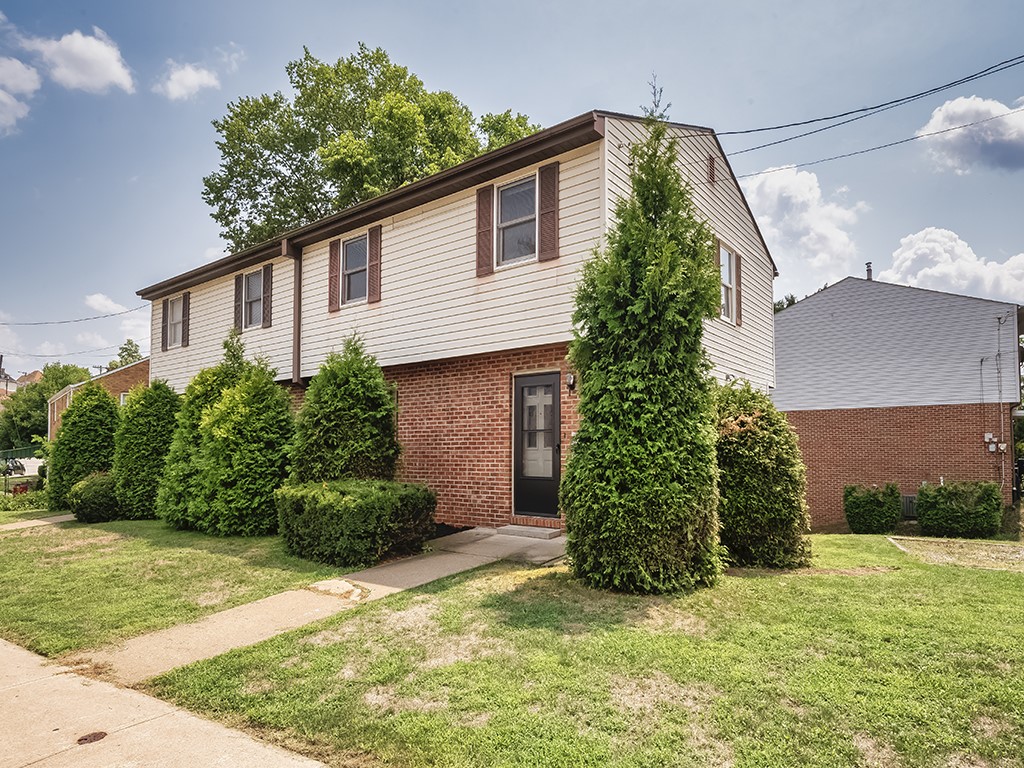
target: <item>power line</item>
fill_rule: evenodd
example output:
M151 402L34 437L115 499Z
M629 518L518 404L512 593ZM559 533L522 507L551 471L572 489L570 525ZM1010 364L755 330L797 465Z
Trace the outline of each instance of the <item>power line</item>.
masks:
M807 167L831 161L865 154L879 150L904 144L921 139L964 129L1019 113L1024 112L1024 106L1011 111L972 122L935 131L917 134L911 137L855 151L808 162L793 164L773 169L736 176L737 179L749 178L777 172L791 168Z
M114 345L89 350L85 350L55 354L27 353L28 352L9 351L4 353L13 357L44 358L56 358L97 353L118 349L119 345Z
M56 325L68 324L84 322L118 316L138 311L147 307L149 305L144 304L131 309L100 315L82 318L63 320L46 321L24 322L0 322L0 326L6 326L11 327L16 326L20 327L33 326Z
M993 74L1024 64L1024 54L1005 60L972 74L930 89L879 104L855 109L832 115L772 126L743 130L719 132L718 136L737 135L745 135L797 127L835 120L866 112L881 111L956 87Z

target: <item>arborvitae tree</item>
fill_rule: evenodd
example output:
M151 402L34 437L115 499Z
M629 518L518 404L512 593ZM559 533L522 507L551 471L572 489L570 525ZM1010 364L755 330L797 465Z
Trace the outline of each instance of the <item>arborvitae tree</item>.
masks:
M192 529L196 527L194 517L190 511L190 505L198 493L199 479L196 462L196 455L199 442L199 425L204 412L219 400L223 392L236 384L253 363L245 361L243 344L237 331L232 330L224 343L224 359L216 366L200 371L186 387L177 416L175 429L157 494L156 514L169 524L179 529Z
M48 472L48 507L54 511L67 509L67 493L78 481L95 472L108 472L112 467L114 448L114 437L119 418L118 405L112 396L96 382L88 382L76 391L70 405L63 415L60 429L53 444Z
M351 478L392 479L400 450L396 435L394 397L375 358L367 354L358 337L346 338L342 354L331 353L311 381L298 420L295 441L292 452L292 474L297 481L327 481Z
M744 566L790 568L808 565L810 560L809 517L806 502L806 474L795 432L767 395L747 385L721 387L718 392L719 434L717 451L719 471L721 538L731 563Z
M147 387L137 387L131 391L121 413L121 419L116 433L113 466L117 497L121 510L121 516L128 519L141 519L154 518L157 492L175 427L180 398L164 381L157 380Z
M199 427L199 444L196 458L199 471L198 493L189 507L193 522L200 531L216 535L263 535L277 533L278 519L273 493L285 480L289 445L293 435L294 425L287 393L274 381L274 371L260 363L247 370L236 385L226 390L218 401L204 412Z
M677 166L676 142L667 138L666 125L651 115L644 123L649 137L632 148L631 196L617 203L606 247L585 265L577 292L574 322L577 332L570 348L570 359L580 377L579 424L561 486L561 504L566 520L568 554L574 573L591 586L632 592L663 593L714 584L721 571L721 547L718 540L715 408L708 364L702 342L704 320L718 315L720 289L710 228L697 217Z

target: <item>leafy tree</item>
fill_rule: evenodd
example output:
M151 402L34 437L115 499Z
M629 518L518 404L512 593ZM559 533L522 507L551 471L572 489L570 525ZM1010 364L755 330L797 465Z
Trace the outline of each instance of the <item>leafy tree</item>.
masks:
M197 451L199 440L199 427L203 414L219 400L225 390L235 385L252 365L244 356L244 347L237 331L233 329L223 344L225 352L222 362L216 366L201 370L186 387L176 419L176 423L163 474L160 480L156 500L156 514L171 526L183 529L191 529L196 527L193 505L199 491L200 477L197 468Z
M220 168L204 178L203 195L231 248L237 251L475 156L485 149L494 149L538 130L525 116L508 112L484 115L476 121L471 111L448 91L428 91L421 80L404 66L394 63L382 48L370 49L361 42L357 52L332 64L321 61L305 49L302 57L285 66L294 95L293 99L280 92L242 98L229 104L226 116L212 123L220 136L217 146L221 154Z
M48 399L70 384L86 381L90 377L88 370L80 366L56 362L44 365L41 381L22 386L7 399L0 414L0 449L19 448L31 445L35 436L46 437L48 430Z
M576 295L575 337L570 346L570 360L580 375L579 424L562 482L560 499L566 522L568 555L574 572L590 586L633 592L663 593L713 584L721 571L721 547L718 540L715 408L708 363L702 344L703 323L719 312L719 277L715 271L711 231L697 216L677 166L677 149L657 115L657 100L645 123L647 138L632 147L631 195L615 204L615 223L608 235L607 246L586 263Z
M319 482L352 478L375 479L392 479L400 450L395 431L395 404L392 392L374 358L366 353L358 337L346 338L342 354L331 353L311 381L299 416L292 454L292 473L299 482Z
M63 414L61 427L52 446L50 463L48 471L48 506L53 512L67 508L67 495L72 486L94 472L107 472L112 468L114 449L114 435L118 425L119 413L118 405L112 396L96 382L89 382L77 390L71 404Z
M122 411L121 418L115 437L115 448L113 466L117 497L121 510L121 516L128 519L154 518L157 492L175 427L180 398L164 381L157 380L147 387L137 387L132 390Z
M786 308L794 305L797 301L797 300L794 294L786 294L784 299L776 300L773 305L774 311L776 313L780 312Z
M294 427L287 393L274 381L274 371L261 362L249 368L236 385L226 390L216 403L204 411L199 425L199 446L196 458L199 475L197 494L190 506L190 513L198 530L214 535L264 535L278 532L278 519L273 493L285 480L289 445Z
M143 359L138 343L129 337L119 348L118 357L110 361L107 365L107 369L111 370L115 369L139 362Z
M718 437L717 454L719 470L721 541L727 550L730 562L740 566L789 568L806 565L810 562L809 517L806 502L806 472L798 446L796 433L767 395L746 384L720 387L718 393Z

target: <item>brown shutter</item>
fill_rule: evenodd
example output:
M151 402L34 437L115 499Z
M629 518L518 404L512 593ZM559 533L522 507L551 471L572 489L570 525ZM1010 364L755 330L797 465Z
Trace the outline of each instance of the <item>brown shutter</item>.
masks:
M235 276L234 287L234 329L241 332L243 324L243 275L240 274Z
M368 236L368 274L367 303L380 302L381 284L381 235L382 227L378 225L369 229Z
M735 269L734 280L735 322L736 326L741 326L742 322L742 281L741 258L738 252L734 254L734 265Z
M492 274L494 270L493 255L493 200L494 188L492 184L477 190L477 239L476 262L476 273L478 277Z
M721 242L718 238L714 238L713 241L715 266L719 273L719 279L720 281L721 265Z
M556 162L539 168L540 193L539 198L539 240L538 261L548 261L559 257L559 212L558 208L559 190L559 164Z
M182 319L181 342L181 347L187 347L189 343L190 304L190 291L185 291L182 296Z
M265 264L262 270L262 327L267 328L271 327L272 323L272 289L273 285L272 272L272 264Z
M169 300L165 298L162 302L161 345L161 351L166 352L168 348L169 322Z
M340 248L341 244L340 240L334 240L330 242L329 251L328 297L329 303L329 311L334 312L340 310L340 283L341 265Z

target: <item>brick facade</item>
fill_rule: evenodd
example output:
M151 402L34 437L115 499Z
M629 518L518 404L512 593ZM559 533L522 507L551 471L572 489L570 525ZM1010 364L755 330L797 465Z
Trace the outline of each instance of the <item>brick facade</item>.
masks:
M149 385L150 360L147 358L136 363L122 367L91 379L99 384L114 397L117 402L121 403L121 395L128 393L132 388L138 385ZM73 387L62 396L51 399L49 406L49 432L50 440L55 437L60 427L63 413L71 403L74 391L78 387Z
M941 478L947 481L992 481L1001 484L1005 503L1011 504L1013 480L1012 425L1009 406L996 404L963 404L880 408L788 411L786 415L798 434L808 477L808 499L813 529L817 531L847 530L842 503L843 486L850 484L879 485L896 482L904 495L913 495L922 482L937 484ZM990 453L983 440L987 432L1007 442L1007 453Z
M513 375L560 371L561 455L563 470L571 437L578 427L577 392L567 389L567 344L550 345L384 368L385 376L397 387L399 439L403 450L398 473L401 480L425 484L438 494L437 521L452 525L499 526L513 522L548 527L561 527L559 519L513 516L512 502L512 437Z

